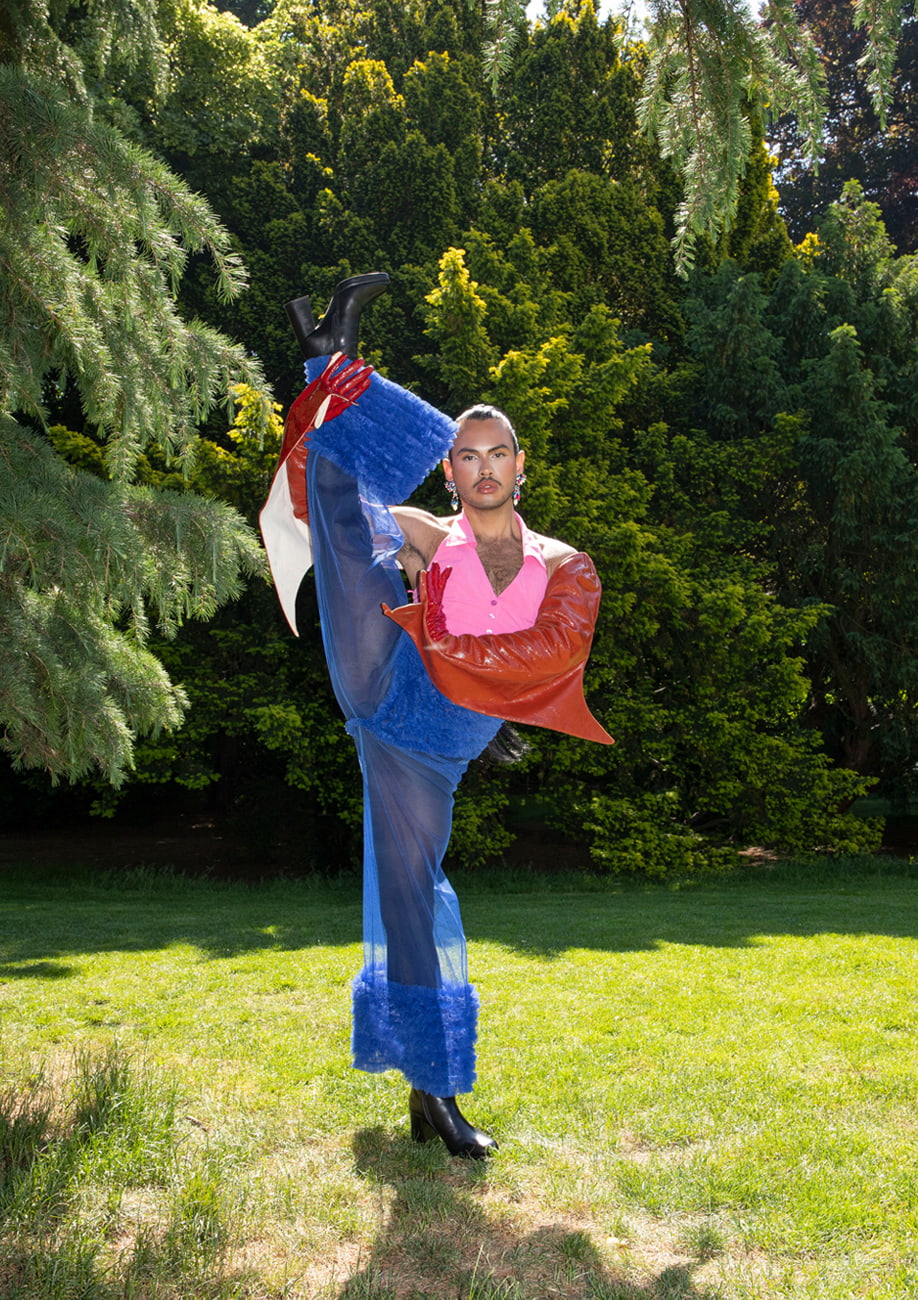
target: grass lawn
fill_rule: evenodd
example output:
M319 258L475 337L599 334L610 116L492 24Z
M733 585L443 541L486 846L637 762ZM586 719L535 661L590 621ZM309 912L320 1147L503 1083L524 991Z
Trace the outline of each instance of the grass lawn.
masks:
M398 1075L363 1075L349 1067L349 983L360 964L358 886L293 881L246 888L141 874L115 879L8 871L0 878L0 1281L2 1300L176 1300L180 1297L360 1300L427 1296L474 1300L582 1297L586 1300L913 1299L918 1293L918 894L911 864L863 859L841 863L775 867L682 887L478 876L458 883L482 1007L478 1088L463 1108L500 1140L500 1153L486 1166L449 1159L440 1144L417 1147L408 1138L407 1087Z

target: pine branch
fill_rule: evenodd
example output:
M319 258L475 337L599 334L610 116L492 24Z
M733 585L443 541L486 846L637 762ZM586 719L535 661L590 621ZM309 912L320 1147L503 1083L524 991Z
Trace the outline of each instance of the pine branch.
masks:
M865 51L857 65L868 70L867 84L881 129L886 128L886 111L892 99L892 76L897 54L897 44L902 25L903 7L900 0L854 0L853 9L854 25L865 29L867 38Z
M484 69L493 93L497 93L500 78L512 65L513 54L517 41L519 27L527 21L524 0L485 0L485 22L488 39L483 52Z
M96 769L117 784L131 763L132 736L179 724L184 698L144 645L151 626L169 636L188 618L208 618L220 604L240 594L243 575L264 572L264 557L254 535L228 505L191 496L108 482L64 463L44 439L0 415L0 476L6 488L0 497L0 711L4 745L22 766L42 766L54 776L74 779Z
M155 0L88 0L84 6L51 6L44 0L13 0L0 23L0 629L0 742L18 766L41 766L56 779L97 771L117 785L131 764L135 736L178 725L186 700L145 644L152 626L169 636L188 618L205 618L238 593L246 575L263 571L263 553L240 514L220 502L133 485L138 459L151 445L188 467L198 444L197 425L222 402L231 421L235 385L264 389L257 362L215 330L180 316L175 295L190 252L209 256L224 300L238 294L245 279L226 232L203 200L98 114L90 87L104 71L156 64ZM67 386L77 392L86 424L102 439L103 478L67 465L35 427L46 421L45 395ZM252 402L251 423L271 423L271 401Z
M796 21L791 0L768 0L769 22L764 26L751 18L742 0L651 0L653 17L649 65L639 110L643 128L657 136L662 152L682 171L685 196L677 215L677 232L674 242L678 270L685 274L692 261L694 244L700 235L715 240L732 226L750 144L749 114L756 111L778 113L791 104L810 128L814 149L822 126L821 71L812 42Z
M241 265L229 249L229 238L204 202L159 163L56 89L11 69L0 68L0 330L7 352L0 351L0 401L43 418L42 392L49 373L79 386L86 416L108 442L107 467L114 476L129 476L143 447L159 442L179 457L190 450L196 425L220 402L231 411L231 385L241 381L260 387L259 369L246 352L203 324L181 320L173 297L189 251L210 254L224 298L236 295L244 283Z
M157 86L162 81L168 64L158 26L159 6L155 0L92 0L80 7L40 0L5 0L3 21L0 25L0 62L16 66L53 80L75 99L90 103L87 81L101 79L115 67L126 72L143 69Z

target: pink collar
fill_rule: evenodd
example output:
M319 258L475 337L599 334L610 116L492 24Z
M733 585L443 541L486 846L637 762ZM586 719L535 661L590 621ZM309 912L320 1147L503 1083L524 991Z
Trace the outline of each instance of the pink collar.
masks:
M449 532L440 545L444 547L470 545L477 549L477 539L471 526L463 511L454 520L450 521ZM524 564L528 558L535 559L543 570L547 571L544 556L535 534L529 529L520 515L514 511L514 517L520 529L521 534Z

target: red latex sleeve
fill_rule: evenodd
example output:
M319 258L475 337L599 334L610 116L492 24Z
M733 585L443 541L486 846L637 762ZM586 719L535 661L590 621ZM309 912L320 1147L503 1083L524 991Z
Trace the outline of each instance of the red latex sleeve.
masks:
M428 575L421 574L418 603L393 609L383 606L384 612L411 636L435 685L449 699L472 710L511 721L536 724L601 743L615 743L589 711L582 690L583 674L593 636L601 592L598 576L589 557L579 552L565 560L552 574L534 626L519 632L482 636L446 634L434 641L428 630Z
M308 524L308 508L305 477L305 467L308 454L308 433L323 423L334 418L367 390L374 370L361 360L350 361L341 354L334 354L324 371L304 389L288 411L277 467L287 466L294 514Z

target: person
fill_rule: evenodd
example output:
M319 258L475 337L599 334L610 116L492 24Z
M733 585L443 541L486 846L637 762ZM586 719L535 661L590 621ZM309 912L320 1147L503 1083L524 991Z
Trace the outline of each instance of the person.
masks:
M568 545L530 531L516 511L526 461L508 417L491 406L472 407L455 422L354 358L360 309L387 285L384 273L342 281L318 327L304 298L286 308L307 361L308 386L289 413L277 472L260 520L277 592L294 631L296 597L304 572L314 564L323 642L333 686L360 759L364 800L364 965L353 986L353 1058L355 1067L375 1072L397 1067L408 1079L411 1134L417 1142L440 1137L452 1155L483 1159L498 1143L464 1118L455 1099L475 1082L478 997L468 978L466 945L457 898L443 871L456 788L469 763L494 741L505 720L533 722L604 743L613 742L584 703L582 683L601 591L592 562ZM442 517L401 504L439 459L458 515Z

